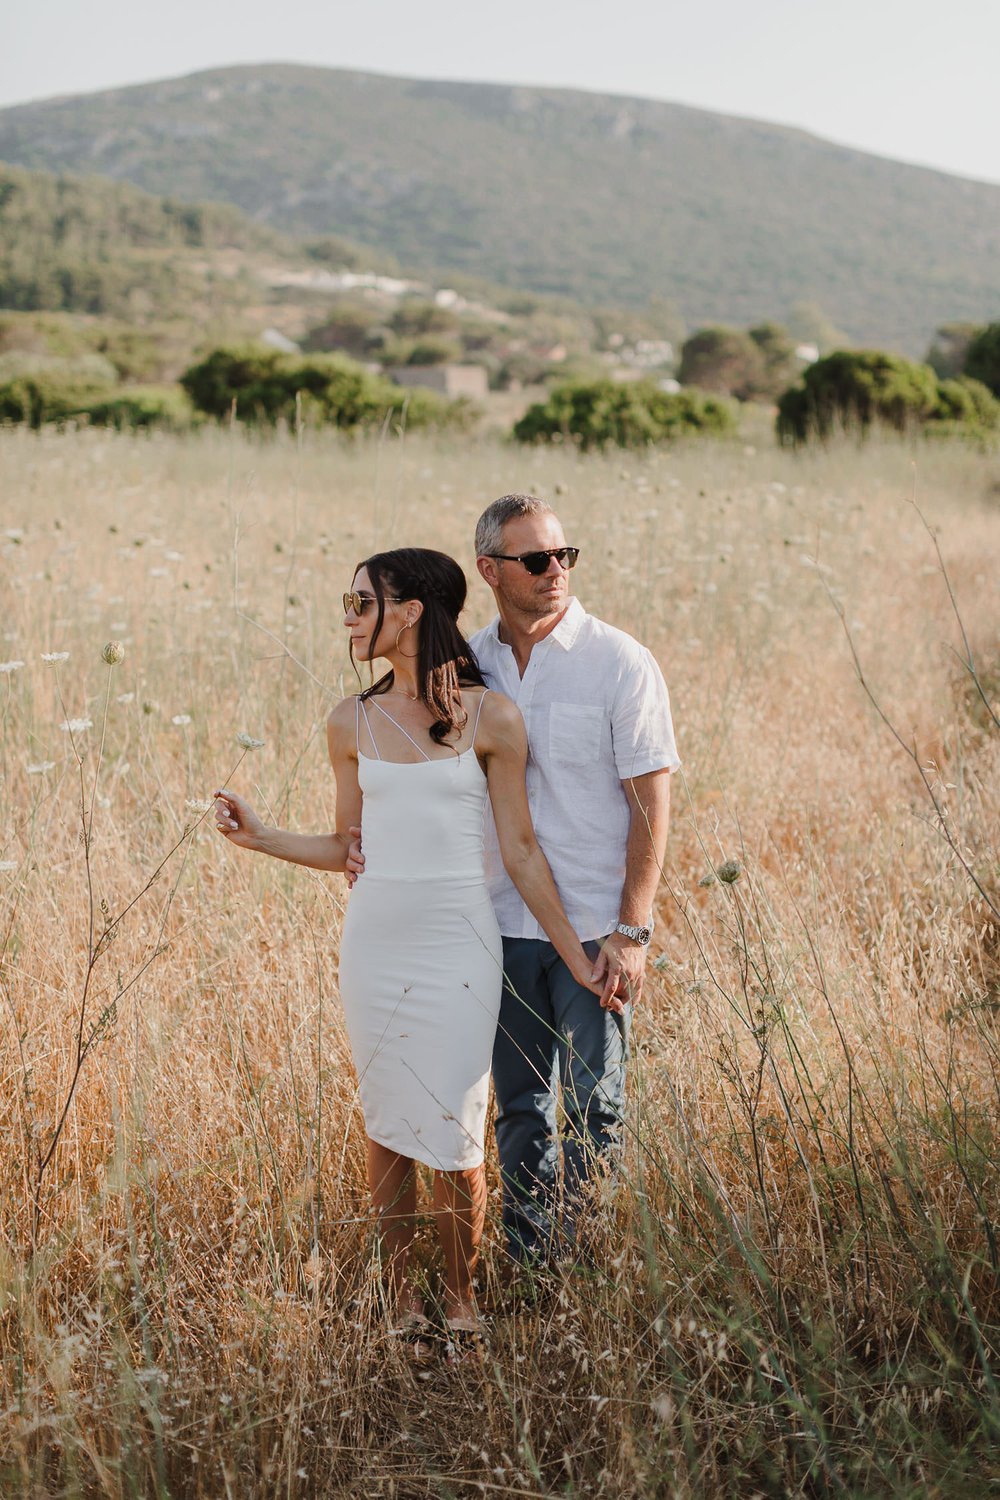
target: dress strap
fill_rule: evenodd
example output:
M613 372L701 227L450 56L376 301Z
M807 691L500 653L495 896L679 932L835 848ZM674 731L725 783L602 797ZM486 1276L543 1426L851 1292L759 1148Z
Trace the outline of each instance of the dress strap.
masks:
M490 690L485 687L480 699L475 720L470 748L474 748L475 744L476 735L478 731L478 727L484 700Z
M374 750L377 759L381 760L382 758L369 721L366 708L363 700L359 694L357 701L359 710L358 719L358 753L360 756L360 717L363 716L365 723L369 739Z
M372 701L373 706L389 720L399 732L403 734L418 751L426 761L432 758L427 755L417 741L390 715L381 706L374 698Z

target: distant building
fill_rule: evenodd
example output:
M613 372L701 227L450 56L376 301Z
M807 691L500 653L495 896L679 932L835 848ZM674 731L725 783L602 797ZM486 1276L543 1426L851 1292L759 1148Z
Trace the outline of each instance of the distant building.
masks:
M478 365L441 364L437 365L411 365L387 367L384 373L397 385L427 388L452 397L484 398L488 393L488 378L486 369Z
M300 352L300 345L275 328L269 326L260 336L260 342L283 353L296 354Z

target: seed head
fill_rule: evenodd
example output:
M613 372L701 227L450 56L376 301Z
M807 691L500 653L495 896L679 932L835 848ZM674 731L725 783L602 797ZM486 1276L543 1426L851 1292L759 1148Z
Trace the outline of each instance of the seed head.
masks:
M741 867L739 861L735 859L729 859L716 868L717 878L723 883L731 885L739 879L741 874Z
M103 648L102 655L104 661L110 666L114 666L120 664L125 655L125 647L122 641L108 641Z

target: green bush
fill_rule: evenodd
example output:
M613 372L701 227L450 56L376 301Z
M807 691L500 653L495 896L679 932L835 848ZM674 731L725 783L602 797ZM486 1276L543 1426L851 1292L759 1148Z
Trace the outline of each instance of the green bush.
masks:
M178 387L129 387L89 401L80 415L91 426L111 427L120 431L150 430L154 428L177 432L189 431L195 421L195 415L188 401Z
M607 446L640 447L695 433L719 435L730 432L736 426L731 408L724 401L692 392L666 393L651 381L617 383L606 379L587 383L565 383L555 388L544 403L534 404L514 426L513 435L520 442L536 442L558 439L573 441L583 449Z
M217 349L182 375L181 384L196 408L210 417L223 420L235 408L237 417L246 422L272 426L282 420L292 425L296 419L297 401L306 421L348 429L377 424L395 413L411 426L468 424L473 414L468 403L449 402L427 391L418 398L368 371L352 360L338 355L290 356L259 345Z
M1000 321L985 326L970 342L966 355L963 374L982 383L996 396L1000 397Z
M27 424L36 430L45 425L60 425L71 421L81 425L113 427L119 430L133 430L160 427L175 431L187 430L192 424L193 414L181 391L174 387L127 387L97 388L89 384L36 375L21 375L0 384L0 423Z
M759 394L766 382L766 363L764 353L748 332L723 326L714 326L700 329L683 344L678 376L682 385L695 387L714 394L749 400Z
M931 367L878 351L839 351L815 362L803 373L802 383L787 390L778 401L777 432L782 443L799 444L814 438L825 439L838 430L849 430L863 436L874 422L901 432L919 427L934 417L939 402L939 383Z
M938 405L928 424L928 432L935 435L961 435L966 436L985 435L1000 429L1000 402L984 384L967 376L939 381Z
M949 323L938 327L925 357L925 362L930 365L940 379L945 381L963 374L970 344L982 330L982 325L965 321Z

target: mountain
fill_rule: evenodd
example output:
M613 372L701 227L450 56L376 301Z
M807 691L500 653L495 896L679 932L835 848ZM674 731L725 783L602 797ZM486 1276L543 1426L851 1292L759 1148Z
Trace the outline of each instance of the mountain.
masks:
M313 236L332 232L383 248L405 265L479 276L506 285L566 295L590 304L644 305L653 296L673 301L690 327L720 320L744 325L786 315L795 302L813 301L855 341L920 353L939 323L996 318L1000 296L1000 188L866 155L793 130L671 104L562 90L404 80L346 71L277 65L220 69L147 85L0 110L0 158L27 168L122 178L156 194L227 201L284 235Z

